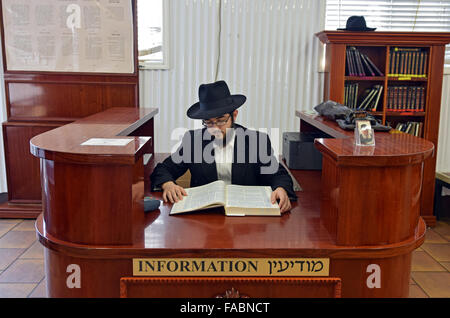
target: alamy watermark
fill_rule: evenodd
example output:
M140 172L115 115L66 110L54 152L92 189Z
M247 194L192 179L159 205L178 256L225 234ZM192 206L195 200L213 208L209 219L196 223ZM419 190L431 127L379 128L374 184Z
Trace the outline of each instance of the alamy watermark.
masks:
M278 162L277 157L279 146L280 128L271 128L269 133L267 128L261 128L257 130L238 127L236 128L227 128L225 136L234 139L234 144L236 156L233 160L234 163L261 163L260 174L275 174L278 170ZM184 163L212 163L215 161L214 150L216 145L223 143L222 139L216 137L219 131L217 128L213 129L198 129L189 131L181 126L173 130L171 134L171 140L177 142L171 151L172 160L177 164Z
M66 282L66 286L70 289L77 288L81 288L81 270L79 265L77 264L71 264L67 266L66 271L66 272L71 274L67 276Z
M377 288L381 288L381 269L379 265L377 264L371 264L367 266L366 272L371 274L367 277L366 284L369 289Z

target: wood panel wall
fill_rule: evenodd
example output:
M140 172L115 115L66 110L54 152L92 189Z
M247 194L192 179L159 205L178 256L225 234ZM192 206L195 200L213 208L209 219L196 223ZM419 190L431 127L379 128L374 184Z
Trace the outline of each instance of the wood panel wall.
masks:
M139 107L139 75L138 71L136 1L131 0L133 7L134 41L134 57L135 61L134 72L129 74L39 72L9 71L7 67L4 40L4 27L1 23L5 92L7 121L2 124L8 191L8 202L0 205L0 217L27 218L35 218L42 212L41 201L40 168L39 159L32 156L30 152L29 140L35 136L49 130L112 107ZM2 6L0 1L0 15L4 16L1 10Z

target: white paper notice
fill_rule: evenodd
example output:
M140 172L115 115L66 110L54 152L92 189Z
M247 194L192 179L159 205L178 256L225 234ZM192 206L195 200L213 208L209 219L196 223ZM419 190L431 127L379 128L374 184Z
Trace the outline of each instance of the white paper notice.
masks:
M83 146L124 146L131 142L131 141L135 139L118 139L98 138L92 138L80 144Z
M107 73L134 73L134 36L132 6L132 0L41 0L37 1L23 0L3 0L2 4L7 70L33 71L78 72Z

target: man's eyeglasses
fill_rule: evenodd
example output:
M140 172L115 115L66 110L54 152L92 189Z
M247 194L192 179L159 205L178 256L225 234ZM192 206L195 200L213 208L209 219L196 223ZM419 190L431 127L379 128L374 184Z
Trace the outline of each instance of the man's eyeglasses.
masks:
M213 127L214 125L219 127L225 125L231 117L231 115L227 115L229 116L225 119L220 119L215 121L209 120L202 120L202 122L203 126L208 127Z

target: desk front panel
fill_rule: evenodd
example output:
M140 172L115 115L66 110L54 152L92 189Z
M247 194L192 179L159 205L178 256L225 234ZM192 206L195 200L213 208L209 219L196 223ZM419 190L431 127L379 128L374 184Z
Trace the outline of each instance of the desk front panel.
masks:
M133 276L133 257L128 257L115 250L115 255L108 258L81 257L58 252L49 248L45 248L45 257L48 297L152 297L156 298L173 297L214 297L222 295L233 288L243 296L267 298L288 297L337 297L336 281L341 281L341 296L346 298L353 297L373 298L378 297L408 297L409 293L411 260L411 252L399 255L386 256L391 253L387 250L384 256L374 258L369 251L366 256L353 254L351 250L344 254L333 256L332 253L322 256L330 256L330 271L328 276L318 277L251 277L247 276L233 277L182 276L170 277L145 277ZM306 252L298 252L297 256L306 257L312 256ZM239 252L234 252L235 259L240 259ZM190 252L186 251L184 258L188 257ZM173 254L173 258L179 254ZM254 255L260 254L255 251ZM310 284L306 282L315 282Z
M200 277L192 278L175 277L163 278L147 278L125 277L120 279L120 296L123 298L337 298L341 297L341 280L337 278L264 278L260 277L252 278L204 278Z
M8 185L8 198L10 203L29 203L41 204L41 197L40 170L39 159L34 157L30 152L30 147L29 140L35 136L53 129L62 125L57 123L41 123L19 122L5 122L3 125L3 136L5 151L6 168Z

